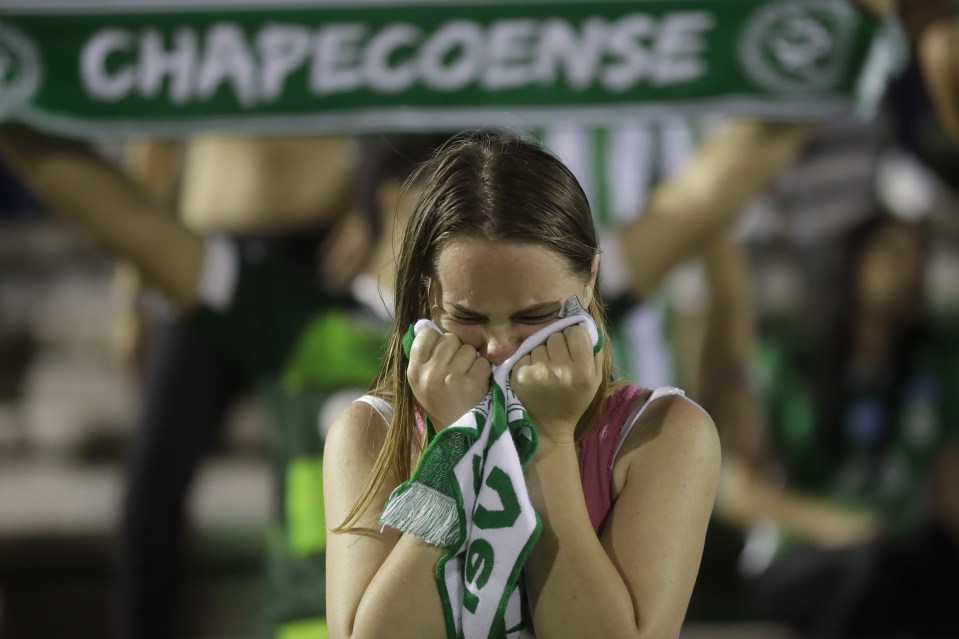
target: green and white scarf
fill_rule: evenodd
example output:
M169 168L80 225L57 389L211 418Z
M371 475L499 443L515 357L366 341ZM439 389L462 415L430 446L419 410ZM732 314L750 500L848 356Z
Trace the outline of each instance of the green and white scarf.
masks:
M520 581L523 566L540 533L541 523L530 501L522 470L537 448L536 431L525 408L510 388L509 377L514 364L556 332L580 324L588 331L596 352L602 345L602 334L576 297L568 299L556 321L527 338L507 361L493 369L490 392L479 404L439 434L428 445L410 479L393 491L381 516L380 522L448 549L435 569L449 637L468 639L532 637L531 624L526 613ZM403 340L407 353L415 335L426 328L443 331L430 320L421 320L412 325Z

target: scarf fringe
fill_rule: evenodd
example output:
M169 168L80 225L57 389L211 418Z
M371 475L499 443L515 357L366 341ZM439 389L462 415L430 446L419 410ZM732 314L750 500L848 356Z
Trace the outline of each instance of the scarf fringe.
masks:
M459 538L459 507L455 499L422 483L413 482L404 492L392 495L380 517L380 523L421 538L433 545L440 547L449 547L456 543Z

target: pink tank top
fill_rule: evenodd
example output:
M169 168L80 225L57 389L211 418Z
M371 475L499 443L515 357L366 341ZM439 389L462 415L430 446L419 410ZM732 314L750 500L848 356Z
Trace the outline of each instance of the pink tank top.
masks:
M599 533L612 506L612 472L614 460L620 444L626 422L636 405L637 400L647 389L631 385L616 389L608 398L598 426L582 441L579 453L579 460L581 480L588 512L594 530Z
M609 397L600 418L600 423L581 443L579 454L580 474L588 513L594 530L599 533L612 506L612 476L613 464L622 439L632 425L626 423L636 405L638 398L649 390L635 385L628 385L616 389ZM421 435L425 434L425 422L417 409L415 417Z

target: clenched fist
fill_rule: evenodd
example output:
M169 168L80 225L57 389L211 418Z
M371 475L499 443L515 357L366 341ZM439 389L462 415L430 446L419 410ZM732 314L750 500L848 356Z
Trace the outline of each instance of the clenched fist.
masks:
M511 374L511 387L527 410L540 438L556 442L572 442L578 421L592 402L602 378L602 357L593 354L593 347L588 333L582 326L572 326L562 331L550 335L546 341L517 362Z
M438 431L446 428L471 409L483 399L489 391L492 368L487 360L478 356L476 349L462 343L458 337L451 332L441 334L429 328L420 332L415 338L411 347L407 375L412 392Z

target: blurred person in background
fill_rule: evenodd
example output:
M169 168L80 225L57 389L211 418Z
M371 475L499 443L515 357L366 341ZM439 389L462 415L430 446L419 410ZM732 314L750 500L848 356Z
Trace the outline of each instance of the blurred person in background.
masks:
M953 0L853 0L855 4L872 13L897 19L901 25L910 44L939 121L954 145L959 147L959 47L955 46L959 38L959 5Z
M754 618L786 624L808 637L945 637L959 634L952 608L959 595L959 354L955 335L943 334L927 322L922 312L923 286L928 250L924 227L881 213L863 220L847 234L837 275L840 280L829 321L812 336L762 334L758 380L762 407L759 420L743 420L740 429L765 424L765 431L727 441L717 512L722 519L748 529L742 564L746 572L747 604Z
M204 236L189 229L115 167L83 145L12 124L0 126L0 146L9 162L49 208L82 226L110 253L128 260L193 324L197 335L228 355L235 367L255 383L272 417L271 442L276 482L275 514L267 540L268 637L325 637L325 524L322 514L322 408L335 392L355 387L359 395L378 367L386 321L381 310L390 285L392 244L381 237L393 234L393 213L400 227L404 208L396 199L406 174L448 136L428 135L374 140L364 145L367 164L359 171L368 206L377 207L363 212L370 225L381 232L374 250L357 260L367 280L383 277L382 288L370 295L333 294L316 275L273 255L239 249L239 245L221 236ZM311 166L310 170L321 174L324 166Z
M784 191L806 218L814 218L814 222L797 226L832 234L851 222L867 200L859 193L862 169L872 172L886 131L884 122L874 127L875 116L864 122L860 120L819 123L785 122L733 119L703 143L688 161L677 165L674 175L653 192L639 208L642 214L614 225L609 234L618 240L608 244L614 254L605 256L613 270L624 271L629 293L620 300L651 300L669 271L692 256L704 257L706 288L720 287L720 294L709 297L731 313L708 312L707 324L718 320L717 326L707 327L704 346L719 353L702 357L693 345L688 369L683 374L690 380L707 379L711 382L693 392L709 411L748 412L748 392L737 409L721 397L740 384L735 369L751 348L752 312L744 298L731 304L727 296L740 294L724 280L724 269L736 269L737 249L724 234L737 224L769 187ZM959 27L956 3L949 0L902 1L882 0L854 0L864 10L899 20L913 48L914 66L920 70L943 126L959 136L959 49L950 45ZM618 130L608 145L622 148L628 136ZM841 185L851 171L856 184L850 189ZM860 200L855 212L846 206L851 200ZM901 53L892 47L888 53L897 60ZM721 428L731 421L719 418L716 424ZM617 163L611 172L622 171L622 162ZM863 126L879 130L863 133ZM788 183L782 190L776 181Z
M735 278L736 271L749 268L740 244L744 234L757 234L767 241L784 232L790 241L815 245L869 214L874 172L886 132L881 122L848 119L821 123L771 123L734 121L713 138L654 195L649 210L655 214L660 241L631 245L643 281L649 281L650 273L660 272L656 261L683 254L698 257L698 269L689 269L680 283L686 286L685 332L681 336L684 356L683 384L691 387L690 395L711 414L722 437L725 458L735 448L752 457L758 454L761 442L756 436L761 415L749 382L748 361L755 344L756 310L745 284ZM743 617L736 564L742 543L741 531L716 517L710 526L701 574L690 610L692 620L742 621ZM663 249L663 243L673 247L670 253ZM815 260L815 251L806 251Z
M36 207L29 192L25 190L16 177L4 163L0 162L0 201L2 205L0 209L0 221L7 222L14 222L36 210Z
M251 391L255 379L199 329L195 313L173 314L141 282L134 266L122 264L117 279L126 310L116 326L116 349L126 368L140 374L142 389L138 418L131 436L116 558L115 616L119 638L173 638L188 630L184 598L186 505L200 462L215 449L231 408ZM125 161L129 172L166 212L196 234L228 236L239 251L249 255L282 259L308 277L316 275L322 241L350 207L353 171L350 140L341 136L281 138L199 135L184 141L141 140L128 144ZM178 247L170 245L170 257L175 260Z

